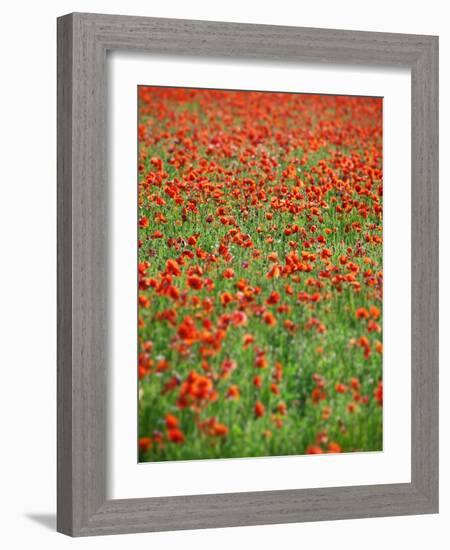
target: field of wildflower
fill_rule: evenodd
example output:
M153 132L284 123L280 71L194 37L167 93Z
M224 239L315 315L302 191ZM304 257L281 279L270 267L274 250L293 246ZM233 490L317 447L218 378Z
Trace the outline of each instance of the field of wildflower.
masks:
M139 461L151 461L292 455L382 450L382 98L171 88L139 86L138 295Z

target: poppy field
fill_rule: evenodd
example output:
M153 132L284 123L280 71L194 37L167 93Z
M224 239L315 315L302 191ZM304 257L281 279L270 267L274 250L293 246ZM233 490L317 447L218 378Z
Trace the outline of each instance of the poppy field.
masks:
M156 461L294 455L382 450L383 388L382 384L383 210L382 155L382 98L138 86L138 406L139 462Z

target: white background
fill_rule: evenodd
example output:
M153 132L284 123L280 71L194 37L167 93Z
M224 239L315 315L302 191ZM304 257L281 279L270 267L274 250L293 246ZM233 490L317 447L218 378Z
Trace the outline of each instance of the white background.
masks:
M108 411L109 427L109 498L130 498L251 491L406 482L410 482L410 350L411 346L410 313L410 270L404 270L411 261L411 249L404 244L410 240L410 131L411 105L410 100L411 76L409 70L373 69L357 67L335 67L306 64L287 65L245 62L236 63L228 60L186 60L115 52L108 60L109 90L109 173L113 217L110 225L112 261L109 270L113 277L109 298L112 313ZM136 219L137 188L123 183L134 181L136 176L136 83L158 85L201 86L208 88L248 89L308 92L383 96L383 113L384 243L383 359L384 363L383 390L384 435L383 452L345 453L339 455L272 457L254 459L178 461L136 464L137 422L137 377L131 376L127 365L135 365L137 352L136 295L136 273L137 252Z
M90 11L114 13L380 31L440 34L441 196L441 335L444 342L450 329L448 311L450 307L448 277L450 263L448 242L450 219L445 208L450 198L445 161L450 150L449 117L450 77L450 31L444 2L396 2L381 0L370 3L346 0L296 3L291 0L273 2L230 0L224 2L167 0L163 2L127 1L67 1L25 2L18 0L4 5L2 12L1 54L2 84L0 88L1 178L0 220L1 256L0 284L1 348L1 379L0 416L2 424L0 483L1 491L2 545L11 549L32 546L50 548L141 548L190 549L244 547L271 548L281 544L292 547L380 549L401 545L412 549L430 546L444 547L450 518L449 455L450 400L446 399L450 377L448 345L442 347L441 358L441 514L433 516L371 519L320 523L150 534L71 540L54 532L55 495L56 327L56 153L56 39L55 16L72 11Z

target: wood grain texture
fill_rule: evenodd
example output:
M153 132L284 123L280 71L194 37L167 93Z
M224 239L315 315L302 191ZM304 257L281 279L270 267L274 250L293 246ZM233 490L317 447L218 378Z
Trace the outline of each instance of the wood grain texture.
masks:
M58 531L75 536L295 522L438 512L438 111L438 37L364 32L87 14L71 14L58 19ZM158 54L220 57L288 62L317 62L410 67L412 77L412 483L401 484L120 500L107 500L107 470L106 465L108 342L108 216L109 192L106 168L106 51L125 49Z
M412 410L412 479L416 488L431 499L437 508L438 504L438 323L439 298L438 293L438 143L438 43L436 39L421 54L412 67L412 152L412 219L411 233L412 287L411 306Z
M72 263L71 259L72 245L72 232L71 228L72 210L71 176L72 166L72 103L71 99L72 79L72 18L69 16L58 20L58 46L57 69L58 100L57 141L58 146L57 157L57 202L58 208L57 231L57 277L58 281L57 298L57 361L58 365L57 376L57 391L58 395L57 414L58 443L57 448L57 530L70 533L72 522L73 485L72 480L72 445L71 441L72 423L72 385L70 381L72 366Z

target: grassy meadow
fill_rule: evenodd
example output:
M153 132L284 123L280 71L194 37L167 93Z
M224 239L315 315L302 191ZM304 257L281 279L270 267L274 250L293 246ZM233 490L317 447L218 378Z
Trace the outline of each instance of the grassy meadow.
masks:
M139 461L151 461L314 454L382 450L382 100L378 98L150 87L140 86L139 91L139 195L138 214L139 234L138 295Z

